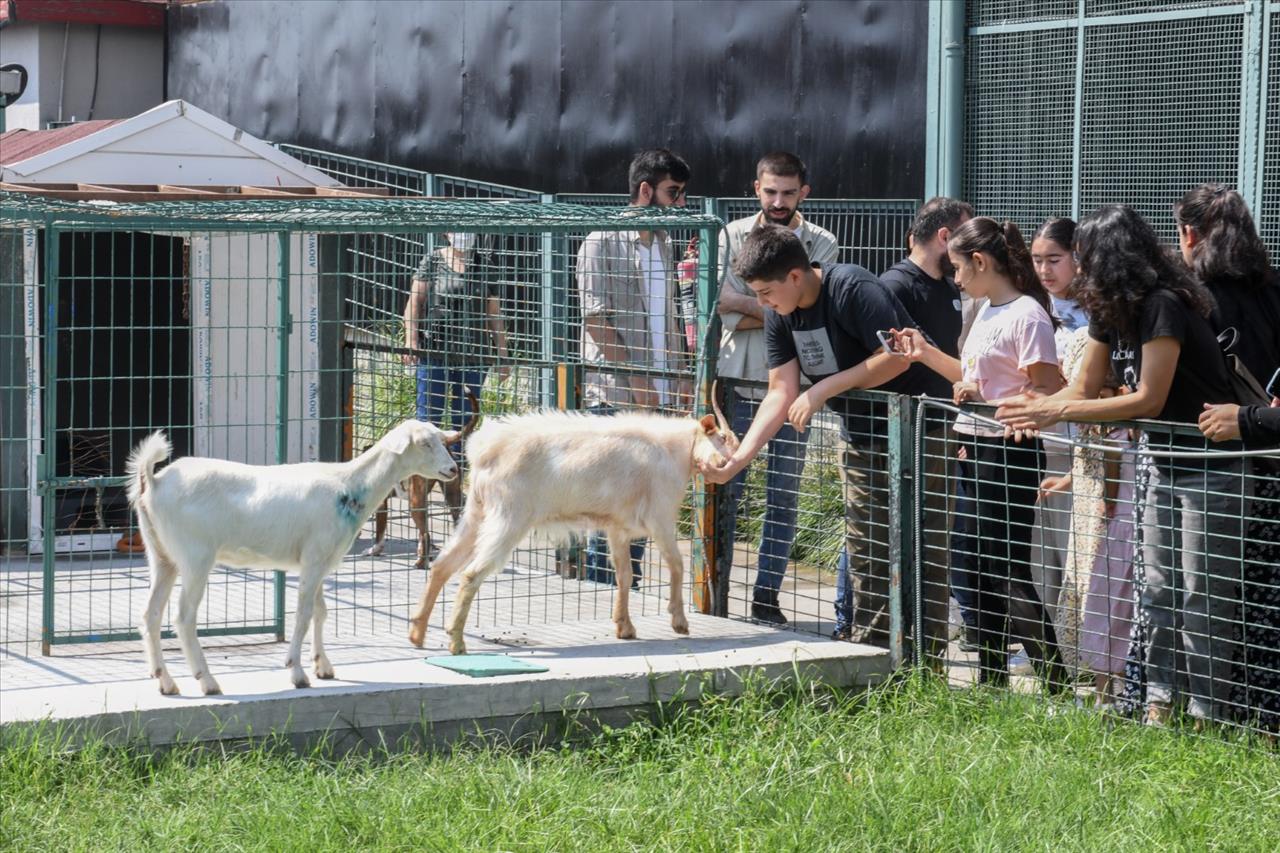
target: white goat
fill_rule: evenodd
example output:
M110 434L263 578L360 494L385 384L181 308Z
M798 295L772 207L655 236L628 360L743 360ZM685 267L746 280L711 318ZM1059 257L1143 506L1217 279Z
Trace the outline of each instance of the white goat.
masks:
M452 654L465 653L463 631L471 602L485 577L501 568L519 541L533 528L554 536L581 529L606 530L617 582L613 618L619 639L636 637L627 609L632 571L629 555L630 540L649 536L657 543L670 574L670 614L674 631L688 634L681 589L683 565L676 534L678 510L698 461L730 456L738 444L719 410L700 419L626 413L613 417L548 412L489 421L471 438L466 452L471 468L471 488L461 522L434 564L408 636L413 645L422 647L429 617L441 589L452 574L465 565L448 631Z
M410 420L399 424L363 454L348 462L257 466L211 458L183 457L155 474L155 465L169 457L172 449L162 430L150 435L136 447L128 462L128 495L137 515L151 571L151 590L141 629L151 675L160 680L161 694L178 694L178 688L166 668L160 646L161 616L179 574L182 584L176 627L185 658L205 694L220 694L198 641L195 620L213 564L260 570L295 570L300 575L296 621L286 661L294 687L311 686L301 664L301 643L314 619L313 644L316 678L333 679L334 671L324 651L322 635L326 612L321 583L341 561L371 513L396 483L412 475L449 480L459 472L446 446L458 436L444 433L431 424Z

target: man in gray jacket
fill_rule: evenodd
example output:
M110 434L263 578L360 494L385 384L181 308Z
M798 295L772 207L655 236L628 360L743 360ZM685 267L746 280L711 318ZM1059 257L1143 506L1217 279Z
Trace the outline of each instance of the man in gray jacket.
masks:
M582 313L582 360L592 367L584 375L583 396L588 412L608 416L622 409L687 408L691 403L691 382L671 377L671 373L687 373L687 359L679 317L673 251L666 231L592 231L578 250L575 270ZM630 207L683 207L691 169L683 159L665 148L640 151L629 166ZM596 582L617 583L609 563L606 537L594 533L588 541L585 578ZM639 587L645 542L638 539L631 544L633 586ZM615 365L629 370L612 371Z
M835 263L839 249L834 234L803 219L798 208L810 192L804 163L792 153L772 152L759 159L754 189L762 207L760 213L730 222L721 234L720 255L723 271L718 307L723 326L717 374L727 391L732 427L736 435L743 435L751 425L767 384L768 374L763 325L763 310L750 287L732 272L732 263L747 236L761 224L780 224L795 231L812 262L826 266ZM805 459L807 433L800 433L786 423L766 447L766 506L751 608L751 617L772 624L786 624L786 619L777 603L795 534L799 486ZM745 469L729 482L724 524L733 531L746 477ZM719 571L729 573L733 559L733 549L721 550Z

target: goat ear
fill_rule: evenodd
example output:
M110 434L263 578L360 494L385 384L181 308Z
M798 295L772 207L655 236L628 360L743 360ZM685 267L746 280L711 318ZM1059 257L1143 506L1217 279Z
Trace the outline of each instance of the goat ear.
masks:
M700 421L700 424L705 434L710 435L714 434L717 429L716 419L714 415L709 414L703 416Z
M393 430L384 437L383 444L387 449L396 454L401 454L408 448L410 441L410 435L408 429L402 427Z

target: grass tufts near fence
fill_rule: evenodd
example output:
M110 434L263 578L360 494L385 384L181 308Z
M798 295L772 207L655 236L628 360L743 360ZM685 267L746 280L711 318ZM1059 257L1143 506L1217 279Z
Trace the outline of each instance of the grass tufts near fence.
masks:
M0 847L7 849L295 849L658 850L1208 849L1270 850L1280 833L1280 759L1264 745L1248 750L1221 739L1112 723L1075 709L1052 715L1037 698L984 690L955 692L933 682L895 682L860 696L797 689L783 694L761 691L675 711L658 723L602 730L579 745L462 747L451 754L397 754L331 759L320 753L300 756L265 747L232 753L178 749L159 756L95 746L71 754L49 733L0 746Z

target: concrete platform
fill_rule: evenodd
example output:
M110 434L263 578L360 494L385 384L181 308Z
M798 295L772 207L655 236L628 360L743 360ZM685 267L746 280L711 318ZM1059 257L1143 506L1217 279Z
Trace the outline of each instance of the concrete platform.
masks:
M774 681L812 680L853 689L882 681L891 670L887 651L741 622L690 613L690 637L673 634L666 616L633 616L640 639L620 642L607 620L473 630L468 636L469 652L501 652L541 663L549 672L473 679L426 663L424 657L447 653L444 633L433 627L424 650L413 649L401 632L362 638L336 637L326 644L338 678L295 690L283 666L286 644L228 638L204 640L206 654L225 695L203 697L171 640L165 642L166 660L184 695L166 698L146 673L142 649L138 642L103 644L75 657L7 657L0 678L0 726L6 731L44 721L69 726L76 739L90 733L114 743L139 742L159 747L181 742L239 741L277 731L300 745L326 735L339 751L406 740L440 746L481 730L507 737L561 736L578 722L620 722L654 713L660 703L696 701L707 692L736 694L750 678Z

